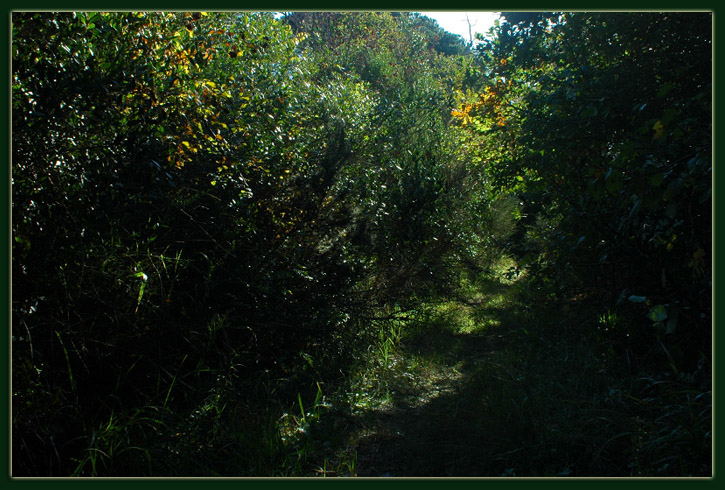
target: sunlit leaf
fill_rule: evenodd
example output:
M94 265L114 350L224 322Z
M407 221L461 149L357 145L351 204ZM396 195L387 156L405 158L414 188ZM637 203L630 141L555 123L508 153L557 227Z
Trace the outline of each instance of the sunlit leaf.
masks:
M667 309L665 305L660 304L653 307L649 312L648 317L651 321L655 322L659 322L664 321L668 317L667 313Z

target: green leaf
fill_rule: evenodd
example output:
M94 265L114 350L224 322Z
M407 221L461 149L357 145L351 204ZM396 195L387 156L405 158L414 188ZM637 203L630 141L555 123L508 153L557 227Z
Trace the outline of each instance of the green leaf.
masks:
M662 183L664 179L664 175L660 173L658 173L649 178L649 182L650 186L655 187L659 187Z
M589 106L581 113L582 117L588 118L596 116L598 113L597 107L593 106Z
M677 117L679 113L678 109L671 108L666 110L665 110L661 119L662 124L666 126L670 123Z
M673 219L677 216L678 206L676 202L670 202L666 208L665 212L668 218Z
M664 199L670 199L676 196L683 190L684 186L682 179L678 178L669 183L664 195Z
M609 175L606 181L605 186L608 192L613 193L619 192L623 188L623 183L620 174Z
M146 284L145 280L141 285L140 287L138 296L137 301L137 306L140 305L141 301L142 300Z
M663 321L668 318L667 311L665 305L656 305L649 311L648 317L651 321L655 322L659 322Z
M659 91L658 89L657 98L661 98L665 96L671 91L674 86L672 83L668 82L661 85Z
M669 318L666 324L666 332L667 334L671 334L675 332L678 323L677 318Z
M628 299L630 302L637 303L645 302L647 299L647 298L642 296L630 295Z

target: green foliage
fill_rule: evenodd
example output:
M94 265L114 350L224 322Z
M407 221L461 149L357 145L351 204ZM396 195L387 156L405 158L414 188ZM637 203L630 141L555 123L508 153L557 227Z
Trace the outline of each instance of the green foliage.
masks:
M632 439L637 461L631 473L675 473L675 463L656 444L682 447L685 458L707 451L707 389L679 389L697 383L708 367L711 275L711 18L706 14L510 13L474 56L464 42L418 14L387 12L296 12L277 19L269 12L12 12L12 297L13 476L65 476L354 475L371 465L349 434L361 413L390 407L425 387L425 403L435 408L432 378L446 383L452 372L435 365L451 353L414 356L406 348L425 337L460 346L458 336L520 323L499 360L508 368L529 358L527 391L489 366L469 372L472 392L462 405L473 411L475 390L485 385L515 407L487 407L485 416L506 426L515 421L517 444L555 415L543 395L577 390L595 366L664 365L678 389L662 389L662 375L628 398L654 413L661 408L668 432L633 415L583 446L603 467L621 469L621 439ZM530 279L532 301L549 301L564 293L609 293L600 321L583 322L581 342L600 342L602 357L564 386L552 384L560 364L545 350L545 325L506 293ZM511 441L496 441L495 473L524 470L508 465ZM562 336L562 348L584 363L591 360L573 337ZM571 471L580 458L565 466L537 460L528 470ZM663 407L644 398L644 391L661 389ZM457 295L471 299L463 308L449 300ZM600 403L601 386L584 387ZM481 467L463 459L459 468Z
M13 214L13 403L34 410L14 411L13 427L25 436L14 439L15 473L33 475L159 473L154 458L132 463L125 448L144 445L149 437L133 413L153 407L161 412L153 427L199 405L231 368L249 373L278 366L310 342L355 335L346 319L410 297L404 286L418 284L423 292L441 281L436 269L449 242L446 218L455 208L447 167L447 99L460 76L449 77L450 69L463 63L441 53L462 53L452 42L432 39L441 32L405 14L318 14L309 18L319 30L292 29L268 13L104 13L98 12L14 13L12 20Z
M454 114L464 128L480 141L479 159L486 162L486 175L493 186L519 195L523 204L519 234L513 234L520 257L543 257L561 284L568 276L581 278L574 288L591 286L591 276L603 278L600 286L613 304L632 295L651 297L655 302L678 309L680 328L668 328L673 342L690 344L693 354L710 352L711 278L709 262L712 251L711 75L711 15L706 13L514 13L506 14L494 40L485 41L478 50L488 76L478 94L469 95ZM535 247L521 248L521 239L527 235L539 243Z
M344 78L355 81L367 90L367 103L356 106L371 108L366 124L349 124L346 135L357 129L350 164L342 168L335 186L336 193L345 195L352 217L351 237L354 245L369 247L378 273L369 280L380 296L392 300L402 288L420 287L423 291L441 281L445 273L445 252L455 238L451 225L459 205L466 201L455 201L463 184L450 160L457 151L449 123L448 102L462 81L463 64L437 51L434 46L435 29L417 17L384 13L334 13L314 14L296 12L284 18L299 33L305 32L310 56L318 68L315 78L337 80Z

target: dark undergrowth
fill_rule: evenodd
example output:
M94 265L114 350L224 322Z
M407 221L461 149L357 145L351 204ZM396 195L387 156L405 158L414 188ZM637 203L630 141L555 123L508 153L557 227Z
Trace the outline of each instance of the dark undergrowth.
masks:
M710 366L703 361L695 372L682 373L662 361L665 356L661 342L638 350L619 339L612 331L639 328L634 319L621 316L584 297L556 298L524 277L515 282L502 274L464 279L454 301L430 302L415 311L370 323L357 339L339 339L340 347L359 347L340 356L332 345L312 345L284 366L264 370L251 377L221 376L202 404L169 418L149 406L148 413L124 414L98 430L95 445L78 469L114 473L114 469L166 476L370 476L396 477L457 476L711 476L712 414ZM144 442L143 449L129 445L134 434Z
M711 476L712 414L710 366L706 356L695 371L683 372L667 362L668 352L660 340L637 348L619 333L647 327L647 319L623 315L586 296L553 295L526 277L494 272L463 278L452 300L430 301L409 312L389 311L383 320L369 320L348 330L358 332L354 338L337 338L325 343L311 343L294 357L256 371L229 369L217 372L202 401L171 411L174 388L169 386L166 399L132 411L118 411L95 428L76 462L75 475L287 477L325 476L396 477Z
M346 454L355 451L358 476L709 476L711 472L711 386L708 366L702 363L694 373L682 373L661 365L661 345L639 350L612 339L611 330L638 327L608 310L600 313L596 302L582 298L555 299L524 279L515 284L501 276L476 279L463 287L459 296L467 300L430 304L408 322L389 364L369 363L365 377L373 389L366 404L341 417L346 410L331 410L320 422L345 420Z
M397 12L299 12L277 18L270 12L12 12L12 151L11 472L14 477L556 476L708 476L712 474L712 13L615 13L504 13L486 41L471 50L424 16Z

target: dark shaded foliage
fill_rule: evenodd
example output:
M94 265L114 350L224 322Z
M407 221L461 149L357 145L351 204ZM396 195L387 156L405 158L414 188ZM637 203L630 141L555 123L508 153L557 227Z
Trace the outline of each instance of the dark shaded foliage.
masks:
M331 342L353 324L346 320L407 296L406 286L432 284L435 259L443 249L418 245L447 210L437 205L444 197L441 153L432 156L447 118L445 89L424 78L437 55L421 34L405 33L391 16L371 14L343 22L346 49L363 40L375 41L391 62L342 53L327 67L321 48L302 54L304 34L297 36L267 13L224 14L176 13L17 13L13 15L13 298L14 475L114 474L140 470L101 445L102 436L124 448L140 437L129 424L117 430L112 421L140 410L154 410L159 424L176 413L192 410L232 367L242 377L281 365L308 344ZM400 48L423 50L400 72ZM403 142L401 133L416 133L415 125L428 125L426 137ZM428 104L410 112L406 105L422 92L429 93ZM373 36L364 28L375 24L388 29Z
M522 206L518 235L514 235L520 256L530 261L545 252L552 273L581 279L575 287L591 286L591 277L600 278L601 289L613 306L638 309L642 315L663 307L666 322L648 330L649 343L666 330L665 340L690 352L683 364L693 368L701 354L709 356L711 331L712 181L712 16L708 13L515 13L505 13L497 39L480 44L480 53L492 71L484 90L467 114L481 119L476 127L496 156L487 171L494 183L519 195ZM641 304L628 304L630 295L643 298ZM522 248L524 235L535 239Z
M503 275L509 283L526 275L532 302L588 297L601 320L580 326L638 380L669 368L678 387L688 384L698 412L698 439L681 454L706 454L707 369L710 364L712 264L711 15L703 13L510 13L476 52L423 15L388 12L295 12L277 20L269 13L154 13L14 12L12 18L12 443L14 476L127 475L297 474L307 471L303 439L282 440L290 404L300 405L299 427L318 416L322 380L339 381L371 354L389 360L390 346L401 339L399 319L420 311L423 302L452 296L461 277L478 278L505 252L516 260ZM667 413L678 428L687 414L680 396L663 388L656 396L673 402ZM664 455L643 435L649 461ZM539 340L520 343L544 360ZM313 401L302 395L302 386L318 391ZM634 427L663 431L634 420Z

